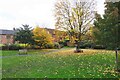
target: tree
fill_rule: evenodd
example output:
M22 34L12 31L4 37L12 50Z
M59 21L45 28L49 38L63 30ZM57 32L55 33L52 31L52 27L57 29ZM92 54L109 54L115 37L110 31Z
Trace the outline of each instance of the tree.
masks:
M42 48L47 44L52 44L53 40L51 33L50 35L48 31L44 29L39 27L38 25L35 29L34 27L33 34L34 36L33 37L36 43L36 45L37 45L41 48Z
M94 34L96 38L96 41L98 44L106 46L107 48L114 49L117 47L120 47L119 44L120 46L120 34L119 36L120 32L120 21L119 16L120 18L120 12L119 12L120 10L118 6L120 6L117 4L120 4L120 2L114 2L116 3L110 2L106 2L106 6L105 15L104 13L103 18L98 14L96 14L96 19L94 23L96 31L95 30Z
M66 39L66 37L68 37L67 33L65 31L55 30L55 41L58 42L62 41Z
M93 21L94 17L95 3L95 1L94 0L82 1L78 0L74 1L71 3L67 0L60 0L56 2L55 7L55 8L56 26L55 24L57 30L58 29L62 29L68 32L68 33L70 37L70 39L75 38L77 39L77 45L76 49L79 53L80 49L79 51L80 47L80 43L82 34L84 34L89 28L88 24L92 23L90 22Z
M95 39L96 37L98 43L101 45L103 45L110 49L115 49L116 57L116 67L117 71L119 71L120 73L120 64L119 66L120 56L119 58L120 54L118 54L118 48L120 48L120 1L118 2L114 2L116 3L111 2L107 2L104 4L106 4L105 8L106 7L105 13L102 18L99 14L96 14L96 19L94 23L96 31L94 32L95 36Z
M95 38L93 32L95 30L93 25L91 25L90 29L83 35L82 36L82 43L83 41L85 45L86 43L86 47L93 48L95 44Z
M33 35L31 27L28 26L30 25L21 25L24 26L16 29L13 29L16 31L15 36L15 41L19 41L17 42L25 44L25 48L26 46L26 44L33 44L34 41L32 37Z

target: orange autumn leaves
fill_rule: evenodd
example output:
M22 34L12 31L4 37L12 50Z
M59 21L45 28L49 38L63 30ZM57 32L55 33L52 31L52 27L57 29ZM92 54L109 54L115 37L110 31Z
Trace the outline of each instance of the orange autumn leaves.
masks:
M39 46L43 46L47 44L52 44L53 43L53 39L51 34L45 29L41 28L38 26L35 28L34 27L33 34L34 36L33 37L35 41Z

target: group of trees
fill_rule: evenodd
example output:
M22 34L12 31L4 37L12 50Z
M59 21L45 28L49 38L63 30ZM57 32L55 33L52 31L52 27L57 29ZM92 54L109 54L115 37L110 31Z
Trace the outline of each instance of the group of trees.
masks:
M56 30L62 30L64 34L68 33L69 37L67 36L65 36L65 38L70 40L72 42L77 44L76 49L76 51L80 52L80 45L82 40L88 40L93 43L97 45L101 45L112 49L120 47L120 26L120 1L118 2L112 3L114 2L105 2L105 8L106 6L105 14L102 16L95 11L96 5L94 0L83 1L81 0L75 0L71 1L67 0L58 0L55 5L55 11L56 25L55 23ZM19 43L31 44L35 44L39 46L42 46L48 44L48 43L51 44L53 40L52 36L44 29L39 27L37 27L33 29L30 28L29 25L23 25L23 28L16 29L16 31L15 40L21 42ZM63 38L62 34L60 32L59 36L56 36L56 38L61 38L57 40L57 41ZM93 22L94 20L94 26L93 24L91 28L91 22Z
M53 42L53 38L52 38L51 34L48 33L48 31L42 28L41 29L38 25L37 27L33 29L30 27L28 26L30 25L22 25L24 26L16 29L14 29L16 33L15 36L15 41L17 41L17 42L25 44L27 48L27 45L33 45L37 46L41 48L43 48L45 45L50 44Z
M106 6L105 14L102 16L95 11L96 5L94 0L83 1L81 0L74 0L70 2L70 0L60 0L56 2L55 7L55 11L56 25L56 29L60 29L65 31L68 32L70 39L74 39L74 41L77 41L77 45L76 50L80 51L79 50L80 48L80 44L82 40L88 40L96 45L100 45L110 49L114 49L120 47L120 28L120 1L118 2L105 2L105 8ZM94 21L93 27L92 25L92 29L90 25L92 21L93 23Z
M110 2L106 2L105 5L106 8L105 13L102 18L99 14L96 14L96 18L94 19L96 19L94 23L94 30L93 32L96 40L96 44L102 45L105 46L105 47L110 49L114 49L119 47L120 49L120 1L118 2L114 2L116 3Z
M71 2L68 0L58 0L55 5L55 11L56 23L55 27L56 25L56 29L61 29L68 32L70 39L71 42L73 38L75 42L76 40L77 48L76 46L76 51L78 51L79 53L80 49L79 51L80 47L81 37L89 28L89 26L88 26L94 18L95 8L95 2L94 0L90 0L86 1L86 0L85 1L81 0L72 0Z

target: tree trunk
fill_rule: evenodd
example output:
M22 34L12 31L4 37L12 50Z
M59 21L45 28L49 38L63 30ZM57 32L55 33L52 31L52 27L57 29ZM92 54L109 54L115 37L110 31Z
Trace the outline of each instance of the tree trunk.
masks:
M78 53L82 53L84 51L80 49L81 37L81 33L79 33L78 36L78 41L76 41L76 50L73 52Z
M116 69L119 73L120 71L119 59L117 58L120 58L120 57L117 56L119 56L118 49L118 47L115 51L116 55Z
M75 53L82 53L84 51L80 49L81 41L81 29L82 23L80 23L79 26L79 33L77 39L78 37L78 42L77 40L76 44L77 42L76 49ZM79 20L79 19L78 18L78 20Z
M117 49L115 50L116 56L116 68L118 72L118 53Z

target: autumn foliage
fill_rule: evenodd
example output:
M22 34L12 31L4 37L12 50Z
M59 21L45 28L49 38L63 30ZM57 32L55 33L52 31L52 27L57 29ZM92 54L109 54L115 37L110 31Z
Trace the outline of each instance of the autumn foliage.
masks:
M49 33L46 29L40 28L38 25L35 29L34 27L33 34L34 36L33 37L35 41L35 42L38 46L42 48L46 45L48 44L52 44L53 43L53 39L51 34L49 34Z

